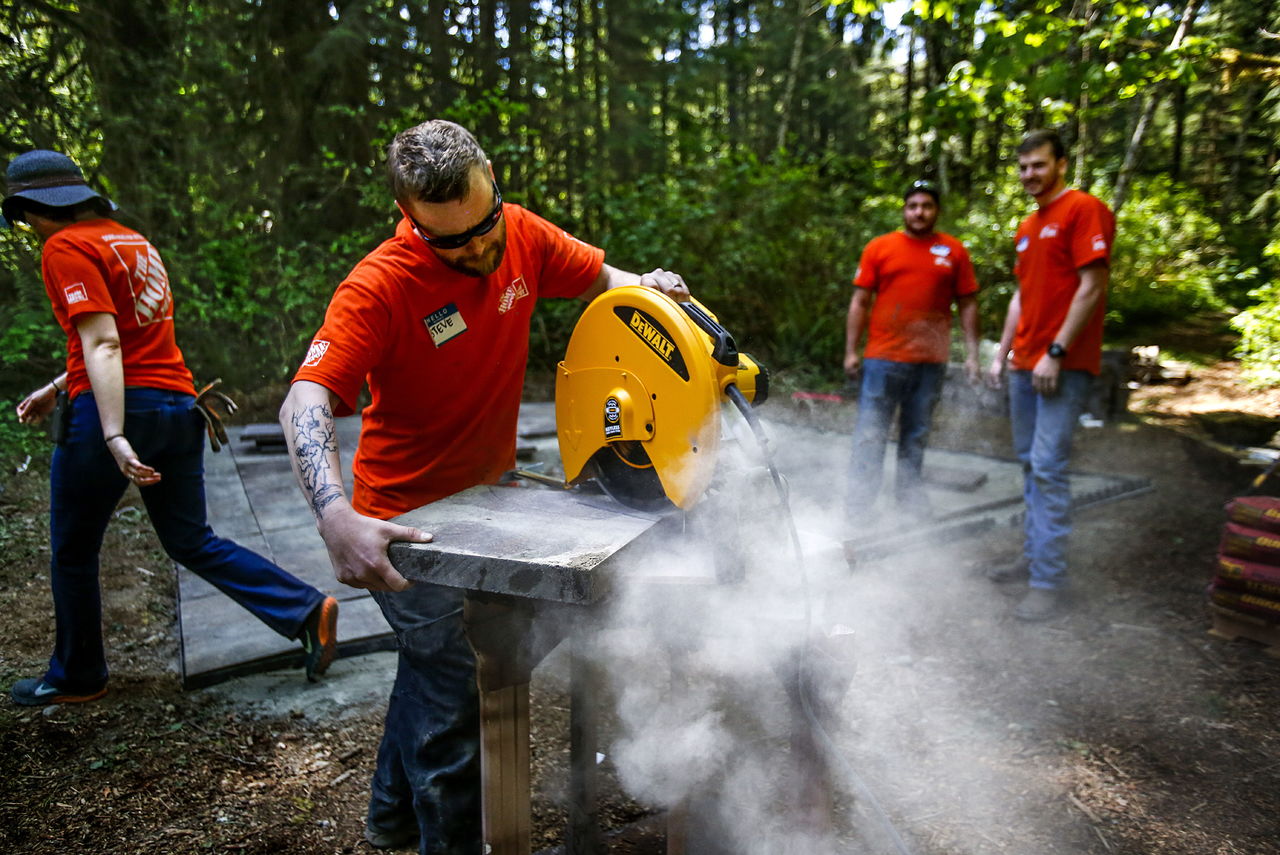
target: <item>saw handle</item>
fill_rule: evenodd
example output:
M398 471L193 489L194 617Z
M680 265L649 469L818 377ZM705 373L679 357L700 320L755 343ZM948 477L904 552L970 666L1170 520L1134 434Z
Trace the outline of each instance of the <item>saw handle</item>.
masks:
M737 368L739 361L739 351L731 334L722 326L698 303L690 301L677 303L698 327L710 337L713 343L712 356L719 364Z

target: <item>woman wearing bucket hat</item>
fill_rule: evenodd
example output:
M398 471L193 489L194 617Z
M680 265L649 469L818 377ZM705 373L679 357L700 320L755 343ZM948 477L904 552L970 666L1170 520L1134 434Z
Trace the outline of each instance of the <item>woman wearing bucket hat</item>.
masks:
M20 422L37 423L55 410L56 399L65 392L67 418L54 425L56 443L51 468L51 584L55 606L56 640L48 669L42 677L17 680L10 692L15 703L26 705L92 701L105 695L108 675L102 637L98 558L102 539L116 505L130 483L137 484L156 533L170 556L223 591L282 636L302 640L308 680L325 672L336 651L337 602L255 553L216 535L206 522L203 476L204 417L196 410L194 383L175 341L172 298L167 273L156 249L140 234L107 217L117 206L88 186L79 167L62 153L35 149L10 162L0 211L10 227L25 222L42 242L42 275L55 317L67 336L67 370L17 405Z

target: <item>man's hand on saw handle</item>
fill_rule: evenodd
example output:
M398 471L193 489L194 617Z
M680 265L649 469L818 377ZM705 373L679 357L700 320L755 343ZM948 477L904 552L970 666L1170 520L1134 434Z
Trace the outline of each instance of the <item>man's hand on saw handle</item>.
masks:
M393 542L430 542L433 536L418 529L399 525L359 514L345 502L332 504L318 522L319 531L324 541L338 581L351 587L384 591L402 591L413 585L391 565L388 556L389 544Z
M645 287L654 288L678 301L688 300L691 292L681 276L676 273L658 268L650 272L640 275L640 284Z

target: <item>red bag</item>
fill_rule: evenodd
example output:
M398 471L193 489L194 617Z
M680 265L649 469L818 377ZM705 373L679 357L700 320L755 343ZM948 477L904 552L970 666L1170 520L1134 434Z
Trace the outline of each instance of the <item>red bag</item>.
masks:
M1280 533L1280 498L1264 496L1242 496L1235 499L1226 505L1227 521L1253 528Z
M1272 623L1280 623L1280 601L1244 592L1225 589L1216 580L1208 586L1206 593L1213 604L1232 610L1261 617Z
M1249 592L1280 601L1280 567L1245 560L1221 554L1218 556L1217 575L1213 581L1220 587L1233 590Z
M1273 565L1280 565L1280 533L1250 528L1234 523L1227 523L1224 529L1220 549L1222 555Z

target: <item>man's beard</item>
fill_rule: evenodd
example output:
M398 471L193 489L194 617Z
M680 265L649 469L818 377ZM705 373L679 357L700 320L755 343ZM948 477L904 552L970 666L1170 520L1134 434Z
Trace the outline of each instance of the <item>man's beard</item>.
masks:
M501 264L505 254L506 238L505 233L500 240L494 242L485 253L478 258L453 259L437 254L437 258L448 267L459 273L476 278L482 278L495 272Z

